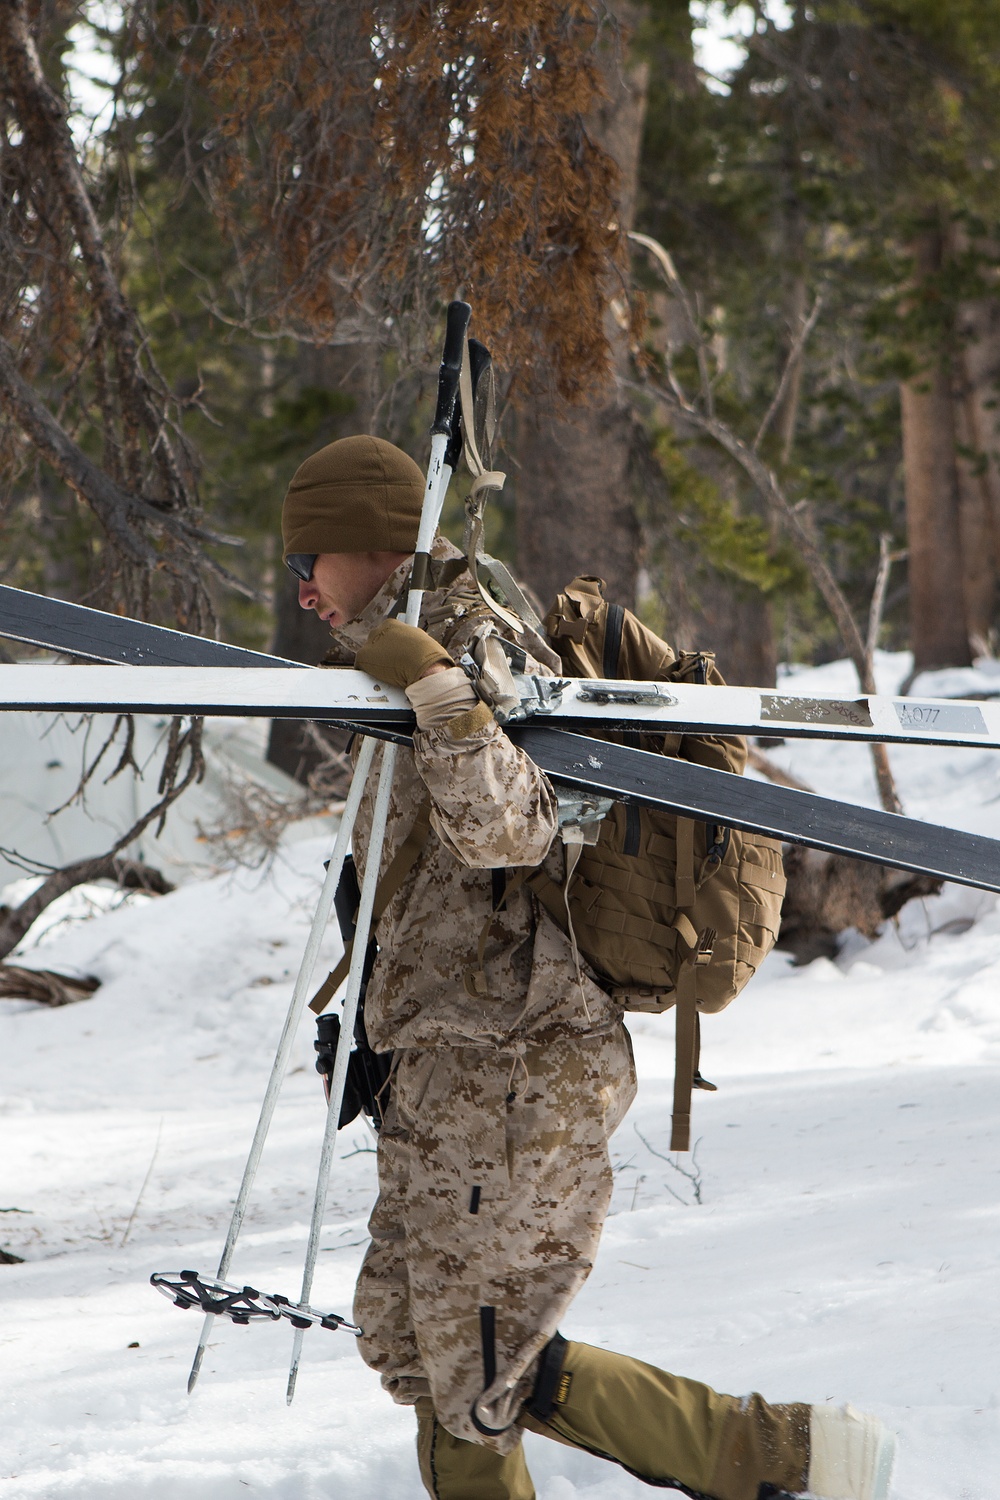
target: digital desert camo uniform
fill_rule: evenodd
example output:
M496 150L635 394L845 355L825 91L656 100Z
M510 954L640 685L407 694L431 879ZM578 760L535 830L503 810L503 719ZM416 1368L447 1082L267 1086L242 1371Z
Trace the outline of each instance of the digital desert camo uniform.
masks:
M564 879L554 796L544 777L481 707L440 729L415 733L413 753L399 754L382 865L384 871L411 828L426 789L431 799L431 830L413 870L378 925L379 959L368 988L365 1011L368 1035L376 1050L397 1050L390 1111L380 1139L380 1196L371 1221L373 1241L362 1272L354 1311L366 1334L360 1348L393 1396L408 1404L427 1394L451 1433L483 1442L469 1415L485 1384L480 1309L494 1307L498 1399L487 1426L506 1428L533 1385L535 1360L590 1271L612 1186L606 1143L635 1095L633 1064L620 1009L575 962L568 938L522 888L495 917L481 967L477 948L505 870L543 863L554 879ZM483 617L484 608L468 578L429 598L421 624L457 658ZM389 610L408 576L408 562L392 576L361 617L334 635L352 654ZM363 868L377 777L371 776L359 816L356 841ZM518 1442L514 1429L491 1441L504 1452ZM487 992L469 993L481 968ZM437 542L436 555L458 555L448 542Z
M363 1356L398 1403L417 1405L422 1478L431 1495L531 1498L534 1494L520 1447L522 1424L615 1459L660 1483L676 1476L691 1490L729 1500L756 1500L761 1479L791 1487L808 1465L808 1408L736 1400L621 1356L555 1340L565 1357L547 1425L522 1412L539 1376L539 1357L592 1267L613 1184L607 1142L635 1096L635 1073L622 1012L575 957L570 940L522 888L494 916L480 961L480 939L503 892L506 872L541 864L555 881L565 879L564 846L558 837L555 796L541 772L507 738L481 703L436 729L414 733L414 750L399 755L381 871L387 870L429 792L431 830L413 867L377 926L380 953L366 997L366 1025L374 1048L395 1051L392 1097L378 1149L379 1191L354 1306ZM457 659L485 614L468 578L426 597L421 625ZM409 572L409 561L395 572L359 619L336 631L328 665L349 661L396 600ZM377 777L370 778L354 838L363 870ZM589 1411L599 1390L603 1412L622 1432L596 1431ZM639 1438L640 1409L652 1400L648 1457ZM537 636L532 643L543 671L558 661ZM573 1380L581 1395L594 1386L581 1415L573 1412ZM449 543L437 541L435 556L458 556Z

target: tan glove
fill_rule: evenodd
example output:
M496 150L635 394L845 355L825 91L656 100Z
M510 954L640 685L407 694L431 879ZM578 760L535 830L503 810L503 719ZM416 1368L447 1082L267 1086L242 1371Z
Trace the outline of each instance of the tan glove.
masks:
M424 730L438 728L448 723L453 738L460 738L491 721L492 714L485 704L479 703L472 685L461 667L433 673L407 687L406 696L415 710L418 728ZM451 726L461 718L460 733L456 735Z
M427 668L437 664L450 668L455 665L448 653L425 631L402 623L397 620L386 620L379 624L357 653L355 663L357 669L365 672L380 682L405 689L422 677Z

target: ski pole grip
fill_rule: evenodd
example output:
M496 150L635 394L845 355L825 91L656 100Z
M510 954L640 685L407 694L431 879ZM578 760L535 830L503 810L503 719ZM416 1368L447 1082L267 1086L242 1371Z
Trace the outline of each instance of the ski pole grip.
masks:
M431 430L432 434L450 435L458 391L466 335L472 314L471 306L465 302L455 300L448 306L444 347L439 373L437 403L434 420Z

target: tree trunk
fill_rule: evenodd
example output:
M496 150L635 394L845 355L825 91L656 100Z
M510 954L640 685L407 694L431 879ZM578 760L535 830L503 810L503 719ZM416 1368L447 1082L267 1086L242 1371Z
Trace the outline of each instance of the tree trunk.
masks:
M966 612L959 486L951 383L948 370L939 365L901 385L901 399L907 523L910 606L910 632L915 672L950 666L968 665L971 661Z
M777 657L771 603L763 594L725 574L707 569L694 558L678 558L678 568L669 570L664 610L668 621L667 636L674 650L710 650L716 652L719 669L730 685L774 688L776 681ZM693 588L683 576L685 565L698 572Z
M966 579L963 563L962 526L950 350L940 350L932 365L901 385L901 410L907 522L911 641L915 672L971 663L965 596ZM917 274L927 276L940 270L945 252L943 235L933 230L920 235L916 245Z
M630 473L636 422L613 373L585 407L568 414L540 402L518 415L513 444L516 461L516 544L518 572L545 605L576 574L596 574L606 579L608 597L631 608L635 604L639 557L639 529L634 510ZM648 72L647 66L622 57L609 45L605 53L605 81L609 97L592 126L594 135L613 156L621 172L620 221L625 230L633 224ZM608 309L608 326L618 373L624 373L629 358L626 336ZM633 30L643 7L624 0L614 7L622 26Z
M997 391L1000 378L1000 306L992 299L982 299L961 308L958 332L959 351L956 360L955 401L956 430L961 448L958 465L962 515L962 548L965 561L966 601L970 637L977 654L989 651L997 607L997 584L1000 573L1000 469L998 463Z
M997 577L988 497L984 492L984 476L977 472L976 463L963 455L957 455L957 471L959 502L959 525L963 575L963 595L970 651L978 655L986 653L995 610ZM956 435L962 447L971 450L975 445L969 433L960 393L955 401L955 419Z
M737 685L774 688L777 677L777 654L772 609L769 599L757 591L731 585L731 611L733 620L724 661L720 658L720 669L728 682ZM709 645L716 637L709 637Z

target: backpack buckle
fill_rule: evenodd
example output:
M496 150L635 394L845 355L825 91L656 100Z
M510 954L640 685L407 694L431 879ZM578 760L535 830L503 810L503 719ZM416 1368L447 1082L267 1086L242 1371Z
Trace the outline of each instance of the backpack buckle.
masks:
M697 949L694 956L693 961L696 966L705 966L711 961L717 934L716 930L712 928L706 928L700 935Z

